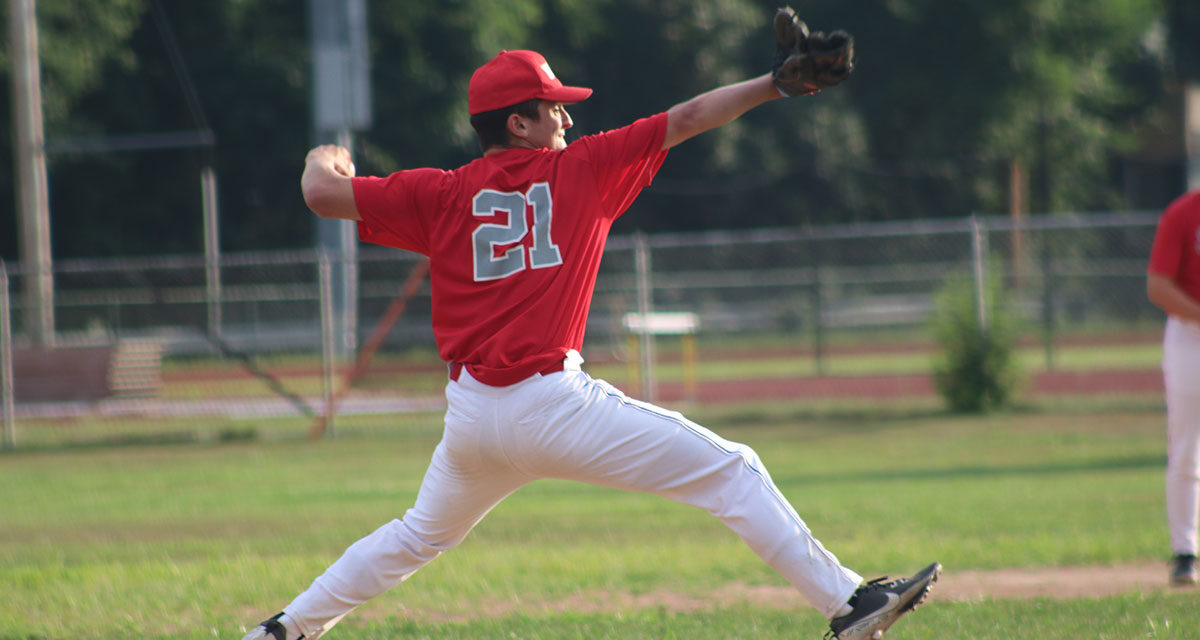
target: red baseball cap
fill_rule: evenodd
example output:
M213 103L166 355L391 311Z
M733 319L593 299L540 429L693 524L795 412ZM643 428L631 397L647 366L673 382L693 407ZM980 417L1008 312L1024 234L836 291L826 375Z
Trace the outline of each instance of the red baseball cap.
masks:
M565 86L554 74L543 56L536 52L527 50L500 51L500 53L475 71L470 80L468 94L468 108L471 115L487 112L518 104L535 98L571 104L587 99L593 93L591 88Z

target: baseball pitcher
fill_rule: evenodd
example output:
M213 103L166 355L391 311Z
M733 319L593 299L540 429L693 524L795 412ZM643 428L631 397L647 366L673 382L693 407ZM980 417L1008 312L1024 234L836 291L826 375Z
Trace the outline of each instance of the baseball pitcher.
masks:
M1200 189L1182 196L1169 205L1159 220L1150 256L1147 277L1147 293L1150 300L1168 314L1164 333L1162 366L1167 410L1168 459L1165 480L1169 535L1173 553L1170 582L1177 585L1191 585L1197 583L1198 517L1200 510Z
M320 217L355 220L362 240L429 256L433 328L439 352L448 365L444 430L411 510L356 542L284 610L250 630L245 640L319 638L353 608L395 586L459 542L495 505L519 488L540 478L557 478L652 494L706 510L728 526L831 621L829 635L840 640L875 639L922 600L941 570L936 562L908 578L865 582L823 546L778 489L752 448L726 439L672 411L637 400L581 369L584 332L598 269L611 225L651 182L671 148L699 134L732 121L754 107L785 96L811 95L841 83L854 69L853 39L846 32L811 33L790 9L780 9L775 19L776 52L770 73L715 89L618 129L585 136L569 145L564 134L574 125L567 107L590 97L592 89L563 85L541 54L525 50L503 51L475 71L469 82L468 108L483 156L455 170L424 168L398 171L385 177L357 177L347 149L324 145L309 152L300 184L307 204Z

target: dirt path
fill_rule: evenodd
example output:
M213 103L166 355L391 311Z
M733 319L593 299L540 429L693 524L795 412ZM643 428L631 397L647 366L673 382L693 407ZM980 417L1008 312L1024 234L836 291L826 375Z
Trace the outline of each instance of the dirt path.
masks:
M947 571L937 585L938 599L953 600L968 600L984 598L1028 599L1035 598L1068 599L1109 596L1135 592L1146 592L1171 589L1167 582L1168 568L1166 562L1159 564L1133 565L1106 567L1085 567L1018 569L990 571Z
M957 602L990 599L1070 599L1106 597L1128 593L1142 593L1182 589L1167 584L1167 567L1165 563L1127 566L1012 569L988 571L946 569L931 593L929 602ZM803 609L809 607L798 592L789 587L732 583L712 591L689 595L665 590L657 590L639 594L611 591L585 591L557 601L535 602L489 601L480 606L471 614L450 614L421 611L408 611L410 617L433 622L455 622L470 619L501 617L517 613L605 613L642 610L664 610L675 613L684 613L743 603L777 609ZM1200 588L1189 588L1200 596Z

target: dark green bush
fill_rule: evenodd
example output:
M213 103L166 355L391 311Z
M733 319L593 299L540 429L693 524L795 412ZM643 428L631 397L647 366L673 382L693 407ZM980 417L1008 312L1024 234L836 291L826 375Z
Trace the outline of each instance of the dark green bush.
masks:
M949 279L937 296L933 332L941 350L934 365L934 379L937 390L953 412L979 413L1008 406L1022 377L1014 354L1017 331L1017 316L1007 303L998 270L992 269L986 279L984 299L987 323L986 328L980 325L974 282L970 277Z

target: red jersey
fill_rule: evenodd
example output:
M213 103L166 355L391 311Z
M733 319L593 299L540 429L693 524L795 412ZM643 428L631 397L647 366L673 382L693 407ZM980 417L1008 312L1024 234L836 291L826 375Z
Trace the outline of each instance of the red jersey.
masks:
M1181 196L1169 205L1160 218L1152 248L1148 268L1149 273L1165 276L1173 281L1194 300L1200 301L1200 190L1195 190Z
M424 168L396 172L387 177L365 177L353 179L354 196L361 219L358 228L361 240L429 255L433 330L442 359L463 364L473 377L489 385L506 387L563 360L568 350L581 350L596 277L610 227L651 181L665 158L666 113L660 113L622 128L582 138L561 150L510 149L485 156L453 171Z

